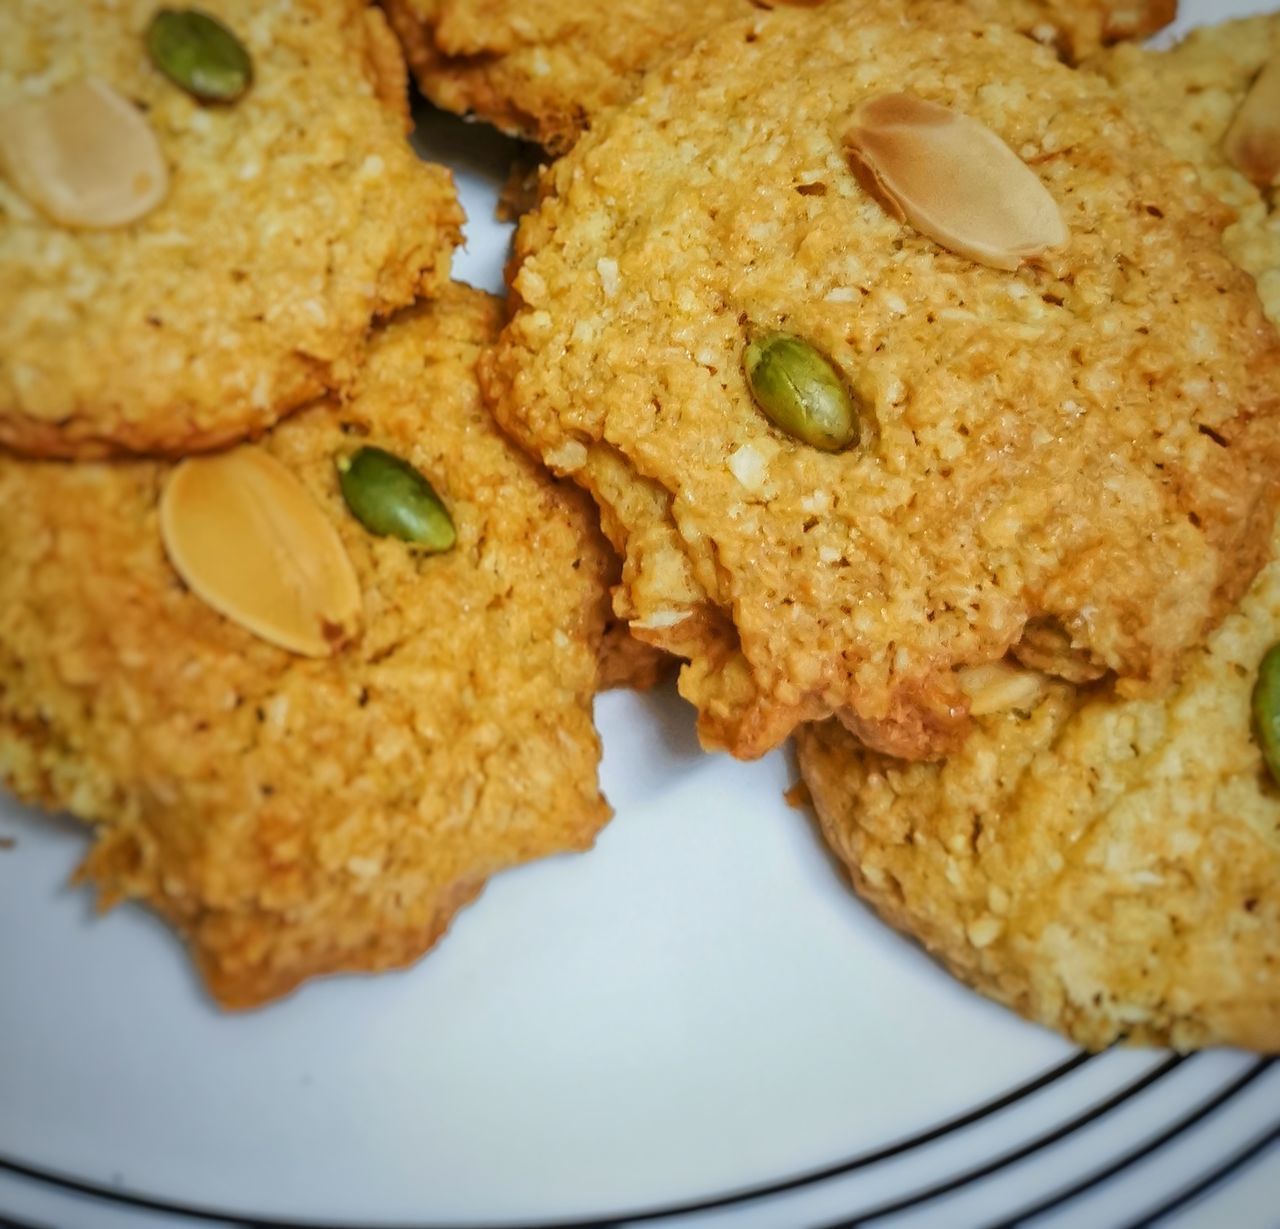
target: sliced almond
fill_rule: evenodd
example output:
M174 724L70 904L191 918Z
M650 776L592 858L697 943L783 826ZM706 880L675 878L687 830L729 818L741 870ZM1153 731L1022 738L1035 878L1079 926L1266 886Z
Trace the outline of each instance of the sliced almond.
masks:
M1259 187L1269 187L1280 175L1280 56L1267 63L1259 73L1239 109L1224 139L1223 150L1229 161Z
M1045 689L1047 679L1040 673L1019 669L1004 662L993 662L987 664L965 668L958 672L958 680L962 689L969 698L971 715L979 717L1007 711L1016 708L1029 708L1037 702Z
M877 96L861 104L844 139L846 151L866 188L886 209L947 249L985 265L1011 271L1067 241L1069 234L1057 204L1035 173L991 130L972 118L905 92Z
M160 502L160 531L171 564L193 592L214 609L261 638L300 655L326 658L358 631L362 601L356 574L335 528L303 485L268 452L247 444L226 453L190 459L178 465L168 480Z
M0 111L0 164L15 187L48 217L64 226L106 228L125 226L146 215L164 199L168 189L168 173L156 136L140 111L102 80L87 77L44 97L24 100Z

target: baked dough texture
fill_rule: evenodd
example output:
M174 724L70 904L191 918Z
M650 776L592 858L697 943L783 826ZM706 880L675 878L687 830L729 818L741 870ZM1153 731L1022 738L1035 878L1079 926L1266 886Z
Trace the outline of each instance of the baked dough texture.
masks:
M605 108L633 97L645 72L671 56L684 53L703 35L761 8L780 7L788 0L707 0L693 5L684 0L537 0L383 0L422 91L442 108L484 119L511 134L536 141L558 155L569 148ZM970 0L971 7L986 20L1005 23L1055 47L1072 60L1118 39L1142 36L1163 27L1175 17L1176 0ZM813 7L816 0L794 0L798 7Z
M0 459L0 777L21 797L96 824L97 842L81 871L107 906L128 898L149 904L185 937L213 996L226 1008L256 1007L318 974L394 969L420 957L493 873L530 859L588 847L610 812L597 789L598 738L590 721L610 562L587 499L554 481L501 438L481 404L474 376L476 355L498 324L498 301L458 287L380 329L349 401L314 403L266 436L261 443L314 493L339 531L364 591L364 635L330 660L303 660L258 640L190 595L165 561L157 526L157 501L168 467L147 460L77 465ZM396 540L373 538L348 513L338 490L334 458L366 442L405 456L431 478L456 520L458 545L448 554L425 557Z
M1262 191L1230 163L1223 152L1223 141L1235 115L1263 65L1280 54L1280 13L1199 28L1171 50L1156 51L1130 46L1115 48L1090 60L1086 66L1103 74L1122 92L1133 109L1149 122L1174 153L1194 164L1205 186L1234 211L1236 217L1223 234L1228 255L1255 277L1264 306L1272 319L1280 319L1280 217L1276 216L1274 191Z
M1259 660L1280 637L1280 563L1272 563L1206 646L1194 650L1180 688L1164 702L1133 702L1055 684L1034 707L982 719L979 730L945 765L909 766L864 751L833 723L799 731L798 759L830 845L849 867L857 889L889 922L920 940L965 982L1093 1048L1121 1038L1188 1049L1223 1043L1280 1053L1280 798L1252 738L1249 700ZM1225 235L1229 251L1259 279L1272 318L1280 316L1274 278L1280 267L1267 199L1222 157L1221 140L1255 73L1280 46L1280 18L1268 17L1203 28L1168 53L1119 48L1090 64L1114 81L1168 142L1239 215Z
M1048 51L945 0L862 1L769 12L720 29L685 58L650 76L636 101L611 113L544 177L542 204L522 221L512 270L512 317L481 373L503 425L600 502L604 528L626 563L615 607L641 638L687 659L680 690L699 708L704 742L750 758L780 744L797 723L836 714L878 749L911 758L934 758L959 745L969 722L957 671L1018 652L1024 660L1077 680L1114 672L1134 691L1168 686L1177 660L1229 610L1264 561L1275 494L1277 341L1249 279L1224 256L1219 235L1229 217L1099 78L1065 69ZM1032 167L1058 203L1071 233L1068 245L1014 274L975 265L894 219L859 186L841 146L853 111L867 97L905 89L983 121ZM775 430L753 405L741 366L746 338L777 327L803 336L832 359L864 407L864 443L842 454L820 453Z
M97 456L126 451L180 453L214 447L260 432L289 411L330 390L349 388L361 364L372 319L445 285L462 218L448 170L421 162L408 145L405 65L382 13L357 0L209 0L203 7L233 29L252 55L255 76L249 92L232 106L202 106L150 65L142 38L155 0L10 0L0 7L0 109L91 74L144 108L170 170L169 194L159 207L135 224L116 230L73 230L50 222L0 176L0 444L39 456Z
M1280 564L1273 563L1205 646L1192 651L1182 684L1166 701L1128 701L1056 681L1034 707L982 718L973 734L945 764L907 764L868 752L835 721L804 728L796 735L799 763L829 845L849 869L856 889L886 921L918 940L963 982L1092 1049L1123 1040L1187 1050L1219 1044L1280 1053L1280 796L1251 737L1250 696L1260 658L1280 637Z

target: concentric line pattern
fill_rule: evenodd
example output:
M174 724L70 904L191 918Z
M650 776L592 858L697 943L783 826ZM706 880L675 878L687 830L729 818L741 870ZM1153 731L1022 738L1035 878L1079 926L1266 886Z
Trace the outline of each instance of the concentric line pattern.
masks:
M1238 1078L1164 1131L1124 1154L1115 1162L1039 1202L1023 1209L1010 1218L990 1227L996 1229L1025 1224L1050 1211L1064 1206L1084 1193L1106 1182L1138 1162L1153 1154L1211 1114L1267 1071L1271 1063L1261 1060L1249 1068ZM1171 1203L1166 1210L1170 1211L1179 1204Z
M1083 1067L1097 1056L1082 1052L1002 1095L950 1120L849 1160L785 1180L700 1201L599 1218L555 1223L565 1229L593 1229L598 1225L640 1223L717 1209L795 1190L914 1151L978 1123L1036 1095ZM276 1219L175 1203L143 1195L126 1194L85 1180L59 1174L0 1155L0 1168L30 1179L55 1185L89 1196L148 1209L182 1214L198 1220L230 1221L273 1229L297 1229L308 1222ZM502 1229L543 1229L531 1224L526 1226L510 1225Z
M923 1204L935 1201L991 1176L1057 1143L1101 1118L1141 1093L1181 1065L1185 1060L1178 1056L1173 1056L1091 1108L1085 1113L980 1166L906 1196L870 1208L838 1223L840 1226L868 1224L888 1218Z
M1152 1056L1152 1063L1121 1078L1105 1064L1132 1069L1134 1056L1113 1051L1101 1056L1079 1054L965 1114L847 1160L780 1181L689 1202L576 1220L496 1225L491 1229L587 1229L660 1222L695 1225L702 1215L732 1209L777 1216L777 1224L847 1226L896 1222L907 1214L937 1212L940 1226L983 1225L988 1229L1033 1224L1068 1213L1083 1199L1119 1182L1197 1129L1204 1129L1200 1169L1147 1190L1142 1213L1123 1222L1125 1229L1154 1223L1207 1196L1234 1174L1265 1160L1280 1141L1280 1064L1237 1056ZM114 1189L0 1156L0 1171L86 1200L183 1218L191 1225L210 1222L266 1229L311 1229L326 1222L282 1219L239 1211L189 1205ZM1060 1168L1033 1201L1015 1199L1003 1185L1031 1162L1057 1162L1073 1140L1107 1147L1108 1163L1064 1168L1081 1176L1064 1185ZM1223 1138L1209 1128L1248 1091L1263 1089L1267 1108ZM895 1165L910 1179L888 1199L867 1199L867 1180L894 1179ZM990 1205L978 1219L954 1219L953 1200L964 1192ZM1088 1076L1106 1075L1105 1091L1063 1116ZM1158 1114L1158 1127L1134 1129L1116 1124L1122 1112ZM973 1146L988 1149L979 1163L956 1166L944 1152ZM1034 1113L1038 1129L1028 1135L1015 1118ZM1177 1102L1173 1112L1155 1103L1158 1092ZM1100 1141L1103 1131L1122 1133L1118 1144ZM1005 1134L1002 1144L993 1147L981 1133Z
M1190 1206L1235 1174L1241 1171L1280 1145L1280 1124L1278 1124L1196 1182L1180 1191L1164 1203L1137 1219L1129 1222L1123 1229L1139 1229L1143 1226L1161 1222L1178 1211Z

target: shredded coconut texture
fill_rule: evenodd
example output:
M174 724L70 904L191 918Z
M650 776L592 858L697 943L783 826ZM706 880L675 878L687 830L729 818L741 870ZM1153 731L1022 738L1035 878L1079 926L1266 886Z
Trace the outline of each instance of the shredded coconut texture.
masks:
M461 114L473 114L515 135L539 142L555 154L567 150L605 108L635 96L645 72L669 58L685 53L698 39L726 23L770 7L784 7L789 0L707 0L693 5L683 0L543 0L533 5L514 0L383 0L423 92L438 105ZM983 19L1003 23L1051 45L1071 60L1089 54L1108 42L1150 34L1174 19L1177 0L968 0ZM817 7L824 0L790 0L797 7Z
M942 765L905 764L867 751L835 721L800 730L799 764L830 846L848 867L858 892L890 923L919 940L960 979L1027 1016L1097 1050L1118 1040L1190 1050L1219 1044L1280 1053L1280 796L1251 737L1250 696L1260 658L1280 637L1280 564L1271 564L1206 646L1192 650L1181 686L1165 701L1127 701L1058 683L1035 708L982 718L963 748Z
M1049 52L950 3L866 1L776 11L722 28L684 59L651 76L636 101L611 113L543 178L543 200L518 231L511 320L482 372L500 421L543 458L588 453L570 474L601 503L604 528L626 561L616 607L642 638L687 659L680 688L699 709L705 742L751 757L779 744L797 723L837 714L872 746L911 758L935 757L958 745L969 725L955 670L1019 653L1035 666L1077 680L1115 673L1131 691L1168 686L1179 658L1230 609L1266 557L1277 452L1277 341L1249 279L1221 251L1226 212L1097 77L1065 69ZM1038 174L1067 221L1068 245L1013 274L952 255L888 214L859 185L840 143L858 103L883 91L909 91L983 122ZM778 433L754 406L740 365L747 338L776 328L800 335L833 360L864 409L863 444L828 456ZM595 271L603 260L618 268L607 292Z
M557 484L500 436L480 402L473 364L499 321L498 301L461 287L380 330L349 402L313 404L266 436L262 445L307 487L341 536L363 591L363 634L331 659L310 661L277 649L215 613L184 588L165 560L157 523L157 498L169 467L151 462L59 464L0 458L0 778L21 797L96 824L97 842L82 871L106 906L127 898L148 903L184 935L212 993L223 1006L243 1009L279 997L313 975L394 968L419 958L493 873L530 859L589 847L609 813L596 784L599 743L590 718L612 563L586 498ZM348 512L338 489L335 459L365 443L386 448L418 467L441 493L457 526L458 544L447 554L429 556L367 533Z
M405 66L382 14L359 0L209 0L201 6L233 30L253 57L254 84L234 105L202 106L150 65L143 38L154 0L10 0L0 7L0 108L88 75L100 78L145 111L170 171L169 191L162 203L134 225L115 230L75 230L55 225L0 177L0 443L34 455L89 456L126 451L182 453L221 445L263 430L289 411L330 390L349 388L362 360L372 319L445 285L462 218L448 170L421 162L408 144Z

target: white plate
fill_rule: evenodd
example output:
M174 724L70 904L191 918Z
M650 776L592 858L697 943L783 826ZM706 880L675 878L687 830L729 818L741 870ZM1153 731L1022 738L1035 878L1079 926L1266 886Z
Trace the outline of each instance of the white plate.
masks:
M1277 1224L1280 1171L1280 1067L1224 1052L1181 1060L1148 1051L1086 1056L962 988L858 905L806 819L781 799L794 771L782 752L751 766L699 754L689 714L669 690L654 696L606 695L597 706L606 746L605 785L619 813L591 855L542 863L499 878L426 961L404 974L316 983L286 1002L250 1016L220 1016L202 994L175 938L137 907L94 918L87 893L63 886L86 847L82 831L0 804L0 833L18 844L0 855L0 1220L70 1229L239 1223L426 1226L638 1221L703 1228L864 1223L947 1227L1022 1221L1048 1226L1120 1226L1149 1222L1256 1229ZM418 132L422 150L455 166L471 222L458 276L497 291L508 233L490 219L512 146L482 128L431 115ZM1266 5L1186 0L1181 28Z

